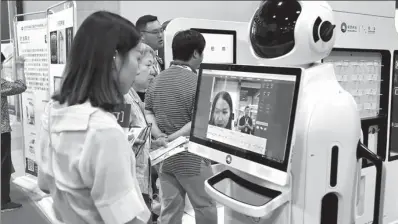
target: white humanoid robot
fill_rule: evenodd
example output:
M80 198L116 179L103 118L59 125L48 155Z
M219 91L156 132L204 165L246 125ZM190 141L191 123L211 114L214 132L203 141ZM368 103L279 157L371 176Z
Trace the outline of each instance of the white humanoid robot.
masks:
M382 160L363 145L360 141L361 135L360 118L354 98L340 86L335 76L333 65L317 63L331 52L335 40L333 11L326 1L267 0L262 2L250 21L248 40L254 58L259 65L277 67L271 67L228 65L212 65L204 64L200 73L197 101L189 147L189 151L228 166L227 169L206 180L206 191L225 207L224 224L251 223L272 224L353 224L357 215L356 206L356 198L361 159L365 158L373 162L377 169L377 178L374 217L373 224L381 223L380 211L382 176ZM228 131L221 131L214 126L203 127L204 105L208 104L211 94L206 98L205 83L211 83L207 77L223 77L226 83L234 82L225 78L231 74L241 79L250 75L251 72L262 73L277 85L280 78L279 74L289 73L290 69L299 69L301 74L298 78L297 102L293 104L290 119L293 123L291 129L287 129L286 145L277 149L281 145L271 144L278 137L272 134L273 129L282 129L276 117L268 116L268 121L257 122L259 127L265 134L266 141ZM281 92L272 92L279 95L273 108L281 108L285 95ZM247 145L254 143L257 147L263 141L265 152L257 151L260 155L253 154L254 149ZM283 151L281 159L275 158L276 154ZM258 80L259 76L252 75L251 80ZM251 138L249 143L238 142ZM282 111L270 108L275 111L283 116Z

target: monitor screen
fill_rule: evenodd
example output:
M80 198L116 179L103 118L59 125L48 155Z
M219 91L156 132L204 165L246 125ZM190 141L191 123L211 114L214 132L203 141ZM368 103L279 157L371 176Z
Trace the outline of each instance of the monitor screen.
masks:
M204 37L206 41L206 45L204 51L204 56L203 63L226 64L232 64L236 63L236 31L222 30L198 29L194 28L191 30L195 30L201 33Z
M290 147L297 96L300 69L288 68L278 68L230 65L224 69L207 69L205 64L200 71L198 82L198 89L191 136L191 141L234 155L256 162L282 170L287 169L287 163L290 151ZM290 75L264 72L268 69L277 71L294 69L298 73Z

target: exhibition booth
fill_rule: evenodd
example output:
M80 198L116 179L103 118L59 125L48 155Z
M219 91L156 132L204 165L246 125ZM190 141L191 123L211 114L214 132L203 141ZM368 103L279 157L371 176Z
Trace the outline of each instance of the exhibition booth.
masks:
M301 33L299 42L305 44L295 47L296 53L307 50L305 54L278 61L261 54L262 50L251 36L255 14L260 2L249 1L247 5L249 12L235 20L230 15L227 19L217 18L196 18L184 15L173 18L163 16L162 19L171 19L164 32L164 61L167 68L172 60L171 44L174 36L179 30L192 29L199 31L206 38L205 58L199 72L196 103L188 151L217 162L215 175L206 181L206 190L222 207L219 223L329 224L398 224L398 176L394 173L398 168L398 41L395 12L395 1L358 1L354 2L330 1L325 5L316 2L304 1L300 3L301 21L292 32ZM74 35L80 22L75 1L64 1L56 4L42 11L16 15L13 22L14 38L10 40L2 40L1 47L7 58L21 56L25 58L25 72L28 90L19 97L9 97L11 122L20 120L22 124L24 175L13 182L42 196L39 206L48 210L52 200L37 188L37 166L35 156L35 144L39 130L40 118L46 104L62 82L62 75ZM216 122L212 111L219 95L227 95L231 100L230 113L224 124ZM12 80L15 67L10 59L4 63L4 73ZM120 14L134 21L127 11L132 2L120 2ZM241 122L247 123L249 118L254 127L244 135L241 131ZM329 22L334 33L331 37L321 31ZM18 18L32 15L36 18L22 20ZM49 219L56 220L50 211Z

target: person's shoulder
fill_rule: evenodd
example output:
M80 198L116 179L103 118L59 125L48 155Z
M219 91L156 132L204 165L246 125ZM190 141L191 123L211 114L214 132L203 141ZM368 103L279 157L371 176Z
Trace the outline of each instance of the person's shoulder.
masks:
M197 77L197 75L193 72L189 70L182 68L175 67L171 67L165 70L156 77L153 82L152 81L153 86L162 86L166 85L169 86L173 84L187 84L192 85L190 84L196 85Z
M172 66L170 67L168 67L168 68L161 71L158 75L159 77L164 75L165 74L175 73L178 69L175 68L177 67Z
M196 74L192 71L188 69L175 66L172 66L159 73L159 76L163 74L163 75L166 74L183 75L192 76L196 76Z
M107 145L111 142L114 142L114 147L119 144L125 139L127 142L127 138L123 130L117 122L114 122L105 115L99 112L91 118L90 117L89 125L88 129L86 133L86 143L89 143L85 146L93 149L93 152L99 152L98 147Z
M188 83L195 83L197 81L198 75L192 71L191 71L187 69L183 69L183 70L180 74L181 79L186 80L184 81L189 80L190 82Z
M101 109L97 109L90 117L89 122L89 127L91 131L98 132L106 132L110 130L116 130L123 133L123 129L121 127L118 123L115 116L111 113L105 111Z
M125 134L122 129L115 126L108 125L106 126L102 125L101 127L95 127L91 126L89 129L88 134L94 142L101 143L106 143L109 141L113 141L120 140L121 137L124 138ZM127 136L126 139L127 141Z

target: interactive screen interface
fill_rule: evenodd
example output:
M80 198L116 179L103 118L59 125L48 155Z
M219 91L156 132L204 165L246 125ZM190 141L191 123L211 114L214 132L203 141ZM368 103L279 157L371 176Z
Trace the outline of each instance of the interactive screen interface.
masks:
M199 31L204 37L206 41L206 45L204 51L204 56L203 63L224 64L234 64L235 46L234 42L236 41L236 32L232 31L213 30L192 29Z
M289 75L254 73L232 71L210 70L203 69L199 81L199 91L195 110L192 136L202 141L207 145L214 143L221 147L213 147L213 148L251 160L250 158L256 157L256 161L260 156L260 161L270 160L274 162L281 163L285 162L285 154L288 147L287 143L289 137L290 121L292 117L297 76L293 75Z

